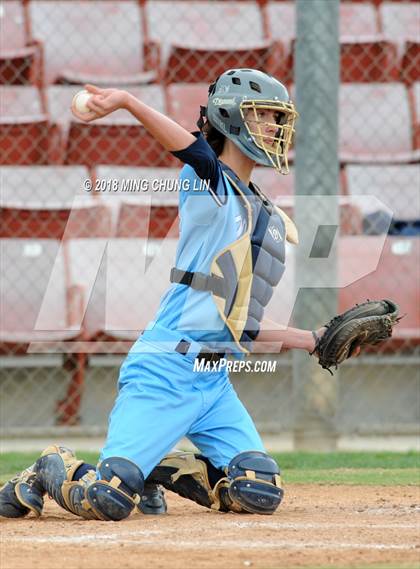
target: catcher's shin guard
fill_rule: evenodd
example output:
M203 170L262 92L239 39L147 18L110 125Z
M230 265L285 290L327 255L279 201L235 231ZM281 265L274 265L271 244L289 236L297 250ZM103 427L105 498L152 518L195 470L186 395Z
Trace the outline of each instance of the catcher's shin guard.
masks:
M34 468L38 480L51 498L52 498L63 508L73 513L77 513L68 505L63 496L62 490L63 484L67 481L71 481L75 472L84 462L77 459L73 452L69 449L65 447L52 445L48 447L42 452L41 456L36 462Z
M258 451L247 451L239 454L232 459L227 469L227 479L221 480L215 490L220 496L221 501L231 510L239 512L245 511L249 513L264 514L273 514L281 503L284 493L281 487L280 471L276 462L264 452Z
M78 480L73 480L74 475L83 462L77 460L72 451L63 447L54 446L46 449L38 460L35 467L38 479L51 497L61 506L72 513L87 519L97 519L107 521L117 521L128 517L135 505L139 501L144 485L144 478L139 468L129 460L119 457L111 457L104 460L98 467L99 479L94 469L89 470Z
M37 479L34 470L34 464L30 467L18 474L4 485L0 490L0 516L11 518L18 518L23 517L32 512L38 517L41 515L43 507L43 499L45 491Z

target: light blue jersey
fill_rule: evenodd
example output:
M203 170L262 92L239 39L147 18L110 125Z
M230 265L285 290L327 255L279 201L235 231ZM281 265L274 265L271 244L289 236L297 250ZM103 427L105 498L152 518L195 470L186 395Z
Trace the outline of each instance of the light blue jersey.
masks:
M238 238L243 231L243 227L246 222L246 212L241 202L235 195L226 178L221 174L218 181L217 196L223 196L224 205L208 191L180 191L179 213L180 217L180 236L174 265L179 269L209 274L211 262L216 254ZM238 352L229 329L221 318L210 292L202 292L181 284L173 284L162 299L155 321L159 325L172 330L184 331L193 339L216 351L225 352ZM180 174L180 179L188 181L187 188L199 187L200 179L191 166L185 165Z

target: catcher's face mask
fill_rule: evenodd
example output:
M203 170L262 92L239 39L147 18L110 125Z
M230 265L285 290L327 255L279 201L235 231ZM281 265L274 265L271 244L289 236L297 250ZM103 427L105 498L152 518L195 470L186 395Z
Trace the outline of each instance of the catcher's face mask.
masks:
M288 152L295 130L295 123L298 115L292 102L280 102L269 100L244 100L240 105L240 112L244 124L255 145L264 152L272 166L282 174L286 174L289 172L288 161Z

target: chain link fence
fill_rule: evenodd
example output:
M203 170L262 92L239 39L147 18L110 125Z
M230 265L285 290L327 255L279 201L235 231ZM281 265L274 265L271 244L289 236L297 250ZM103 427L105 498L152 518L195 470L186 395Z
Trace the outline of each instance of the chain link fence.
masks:
M76 120L69 111L72 98L87 83L124 89L192 131L207 97L208 84L229 67L257 68L274 75L288 86L294 100L303 100L296 91L300 35L296 33L297 9L318 7L318 20L326 17L334 3L322 0L275 1L145 0L3 0L0 6L1 296L0 352L1 426L3 433L69 424L104 430L115 395L118 368L128 348L155 313L167 285L178 238L178 190L175 183L181 164L164 150L130 114L122 110L89 124ZM294 324L299 296L292 292L298 274L298 288L319 291L318 302L341 311L368 298L391 298L398 303L404 316L391 341L344 364L337 379L333 418L334 429L341 434L418 434L420 414L419 340L420 336L419 246L420 240L420 6L417 1L341 1L337 26L339 74L336 114L324 94L335 86L327 84L321 92L309 80L304 89L328 127L337 123L337 147L333 160L322 157L307 171L311 196L302 198L294 150L290 176L282 177L267 168L256 168L254 180L279 207L298 220L306 200L329 194L326 200L313 202L320 219L336 210L338 231L332 235L336 249L336 286L322 282L323 265L317 264L310 274L302 273L294 247L289 248L286 274L270 307L270 317ZM296 373L291 352L279 354L277 373L232 374L234 385L261 430L278 434L296 428ZM324 49L307 60L307 70L332 68L332 54ZM319 306L307 313L309 327L321 326ZM337 174L333 192L324 188L331 169ZM330 136L330 130L314 131L316 141ZM322 46L331 31L324 30L315 41ZM319 388L321 394L330 379L322 372Z

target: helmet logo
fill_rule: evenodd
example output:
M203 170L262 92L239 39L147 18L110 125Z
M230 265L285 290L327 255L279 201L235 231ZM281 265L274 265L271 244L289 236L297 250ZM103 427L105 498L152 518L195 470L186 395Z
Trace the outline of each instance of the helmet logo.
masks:
M235 98L223 98L215 97L212 102L215 106L228 105L235 105L236 103Z

